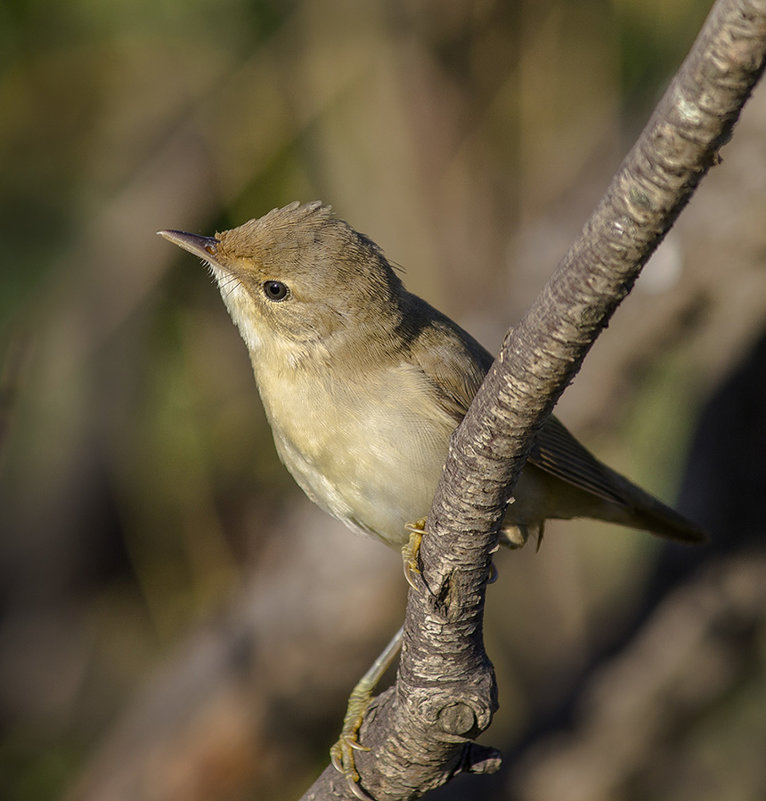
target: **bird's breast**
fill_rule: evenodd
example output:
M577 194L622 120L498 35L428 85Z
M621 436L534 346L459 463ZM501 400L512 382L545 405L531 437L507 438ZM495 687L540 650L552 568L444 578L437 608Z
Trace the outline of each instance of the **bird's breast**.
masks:
M404 365L373 371L348 372L331 377L307 371L293 371L256 376L279 456L302 489L317 504L353 528L359 529L395 546L407 540L405 524L427 515L446 456L448 440L455 423L438 403L427 380L412 367Z

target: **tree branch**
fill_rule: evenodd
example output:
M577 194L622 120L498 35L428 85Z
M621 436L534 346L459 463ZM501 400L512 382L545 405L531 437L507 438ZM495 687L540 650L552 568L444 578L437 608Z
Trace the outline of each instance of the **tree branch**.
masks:
M396 686L378 699L363 727L360 740L372 749L356 757L365 791L378 800L416 798L462 771L487 772L499 766L497 754L469 742L489 725L496 706L495 678L481 640L484 592L499 523L534 436L577 371L592 344L632 286L642 268L717 157L763 68L766 49L766 0L718 0L691 51L588 222L519 326L507 333L501 350L464 421L452 438L447 463L435 497L421 551L424 590L410 593L405 626L405 639ZM307 799L354 798L342 779L329 767L303 798Z

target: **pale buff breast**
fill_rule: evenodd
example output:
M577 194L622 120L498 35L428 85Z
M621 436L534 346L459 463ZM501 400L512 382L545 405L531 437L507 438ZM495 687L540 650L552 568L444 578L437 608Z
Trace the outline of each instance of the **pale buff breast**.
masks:
M418 370L404 363L334 381L311 370L268 371L256 376L279 456L309 498L346 524L394 545L402 545L408 537L404 525L427 515L442 470L454 420L437 406L428 384Z

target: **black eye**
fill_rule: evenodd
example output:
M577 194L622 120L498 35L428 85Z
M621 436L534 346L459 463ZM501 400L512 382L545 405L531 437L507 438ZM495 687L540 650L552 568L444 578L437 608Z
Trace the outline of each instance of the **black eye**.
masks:
M284 300L288 293L288 289L286 285L279 281L271 280L264 282L263 287L265 295L269 300L278 301Z

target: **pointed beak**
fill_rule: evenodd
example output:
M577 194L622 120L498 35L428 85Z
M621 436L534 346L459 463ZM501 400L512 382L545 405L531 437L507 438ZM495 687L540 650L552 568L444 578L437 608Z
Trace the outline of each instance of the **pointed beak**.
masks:
M159 230L157 234L193 254L207 261L216 258L219 241L214 237L201 236L177 230Z

